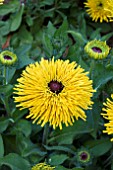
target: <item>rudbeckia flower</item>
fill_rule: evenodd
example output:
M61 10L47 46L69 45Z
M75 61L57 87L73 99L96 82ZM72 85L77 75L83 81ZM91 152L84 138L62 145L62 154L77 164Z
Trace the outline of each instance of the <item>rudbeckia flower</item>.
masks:
M85 52L90 56L88 57L91 57L95 59L102 59L107 57L109 53L110 48L106 43L105 41L95 40L91 40L93 41L89 41L84 48Z
M72 125L76 118L77 121L80 116L85 122L86 118L85 110L87 110L93 103L91 100L94 91L92 87L92 80L89 80L88 75L87 77L88 72L84 72L84 70L74 62L70 63L69 64L69 60L64 61L59 59L54 62L54 58L50 61L42 59L40 63L37 62L28 66L27 66L26 70L22 72L21 78L17 79L18 83L14 88L15 92L14 93L18 95L14 97L15 101L20 109L29 108L29 115L25 118L29 118L33 119L33 123L37 122L37 124L41 124L42 128L48 121L54 129L58 126L62 129L62 124L68 125Z
M56 168L54 167L50 167L52 166L45 164L47 163L40 163L38 164L34 166L33 166L31 170L54 170Z
M2 5L4 1L5 0L0 0L0 5Z
M106 103L104 103L105 108L104 106L103 111L105 112L100 114L104 117L102 118L105 118L108 122L103 125L106 127L106 130L103 130L103 133L107 133L109 135L113 135L113 101L112 101L109 99L108 98ZM112 100L113 98L113 93L111 96ZM111 141L113 141L113 137L112 136Z
M4 51L0 53L0 63L2 63L4 65L8 66L12 65L17 61L17 57L16 54L13 53L7 50L8 51Z
M113 0L107 0L107 7L105 9L108 13L109 11L109 16L108 16L110 21L112 22L113 20Z
M92 20L96 22L100 19L100 23L101 22L105 21L108 22L110 21L110 17L113 9L110 10L109 7L109 3L112 1L110 0L86 0L88 1L84 3L86 8L88 8L86 11L90 16L92 19ZM111 7L113 3L113 2L112 2Z

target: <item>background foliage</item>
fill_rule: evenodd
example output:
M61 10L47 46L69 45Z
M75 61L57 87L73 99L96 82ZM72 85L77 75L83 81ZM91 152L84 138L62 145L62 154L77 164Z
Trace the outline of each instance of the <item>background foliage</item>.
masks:
M69 169L76 170L106 170L110 169L113 170L113 164L112 143L111 143L108 135L102 133L104 122L103 118L100 115L103 104L107 97L110 97L113 92L113 49L112 51L113 43L113 23L96 23L91 20L85 10L83 2L85 1L73 0L68 1L64 0L6 0L4 5L0 5L0 51L9 50L15 53L18 57L18 63L15 65L8 68L8 74L7 76L8 82L7 86L2 84L4 76L0 76L0 170L28 170L37 163L46 161L49 164L56 167L56 170L65 170ZM28 111L27 109L21 111L15 107L15 104L13 100L13 87L22 71L27 65L36 61L40 61L41 57L47 58L55 57L55 59L59 58L64 60L68 59L71 61L75 61L83 67L86 71L90 71L92 66L92 59L90 59L84 51L84 47L88 41L92 40L97 39L107 41L107 43L111 48L109 56L103 60L96 60L91 73L91 78L93 81L93 85L97 92L94 95L93 100L94 102L93 109L86 111L87 117L87 121L85 122L81 120L75 121L73 126L66 127L64 126L62 131L58 129L55 130L49 129L48 138L45 142L43 139L43 135L44 129L38 125L33 125L31 121L25 119L25 116ZM92 158L89 165L83 165L77 162L77 152L83 148L87 149L90 153ZM0 71L1 75L3 68L1 64Z

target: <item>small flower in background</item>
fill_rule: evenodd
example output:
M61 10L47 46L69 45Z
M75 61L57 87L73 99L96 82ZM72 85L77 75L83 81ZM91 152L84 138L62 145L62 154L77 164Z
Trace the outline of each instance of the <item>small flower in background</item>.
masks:
M86 166L92 163L92 156L88 149L84 148L80 148L82 149L79 149L76 156L77 162L78 164L82 166Z
M4 51L0 53L0 63L4 65L9 66L14 65L12 64L16 63L17 59L17 56L13 53L7 50L8 51Z
M107 57L109 53L110 49L110 48L106 43L105 41L95 40L91 40L93 41L88 42L84 48L85 52L90 56L88 57L91 57L95 59L102 59Z
M2 5L4 1L5 0L0 0L0 5Z
M45 164L47 163L40 163L38 164L34 166L33 166L31 170L54 170L56 168L54 167L50 167L52 166Z
M108 102L104 103L105 108L101 109L106 113L101 113L101 114L103 117L104 118L110 122L104 124L104 125L106 128L106 130L103 130L103 133L107 133L108 135L112 135L113 133L113 101L112 101L108 98L107 97L107 101ZM112 100L113 98L113 93L111 96ZM111 141L113 141L113 138L111 138Z
M95 90L93 90L92 85L92 80L89 80L88 75L87 77L88 72L84 73L84 69L80 68L75 62L69 63L69 60L64 61L59 59L56 61L54 61L54 58L50 61L42 59L40 63L36 62L35 64L30 64L22 74L22 77L16 80L20 83L14 86L16 87L14 88L15 92L13 92L19 96L15 97L14 96L15 102L19 102L21 104L17 104L17 107L22 107L19 109L29 108L30 114L25 118L29 118L34 119L33 123L37 122L37 124L41 124L42 128L47 122L49 122L51 127L52 125L54 129L59 126L60 129L62 129L62 124L68 125L72 125L76 118L77 121L79 117L83 119L85 122L86 118L86 115L84 110L87 110L93 103L91 100L92 95Z
M109 7L109 4L111 4L110 7L111 5L113 8L113 1L112 4L111 3L111 1L112 0L86 0L88 1L84 3L86 8L88 8L86 11L90 16L91 17L93 21L97 22L99 18L100 20L100 22L107 21L105 22L110 22L110 16L113 17L113 11L112 13L113 9L112 8L110 9L109 9ZM108 8L109 10L108 9L107 11Z

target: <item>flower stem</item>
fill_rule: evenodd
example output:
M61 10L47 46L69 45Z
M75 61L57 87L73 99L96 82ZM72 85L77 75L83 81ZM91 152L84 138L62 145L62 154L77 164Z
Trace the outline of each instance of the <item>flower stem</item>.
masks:
M3 70L3 74L4 80L3 81L3 85L7 85L8 84L7 79L7 73L8 69L7 71L7 66L4 66Z
M47 142L49 130L49 124L47 122L44 127L43 135L42 142L44 145L47 145Z
M6 112L7 115L11 114L10 113L9 101L8 96L5 96L4 92L1 96L1 99L4 105ZM3 81L3 85L6 86L8 84L7 77L8 72L8 68L9 67L5 66L3 68L3 77L4 77Z
M89 75L90 79L93 79L93 73L95 65L95 60L93 58L90 65Z

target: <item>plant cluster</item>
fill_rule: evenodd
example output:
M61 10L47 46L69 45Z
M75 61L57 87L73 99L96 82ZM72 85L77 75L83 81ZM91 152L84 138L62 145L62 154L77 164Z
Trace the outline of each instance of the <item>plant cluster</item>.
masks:
M113 136L113 21L113 0L86 0L82 1L76 0L72 0L68 1L64 0L0 0L0 170L96 170L113 170L113 150L112 146Z

